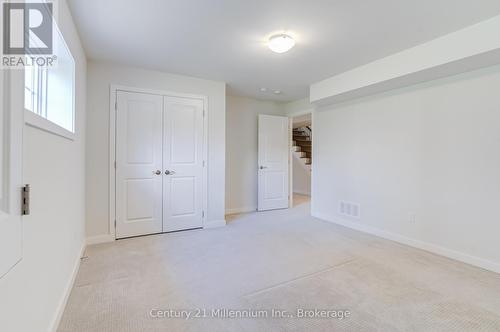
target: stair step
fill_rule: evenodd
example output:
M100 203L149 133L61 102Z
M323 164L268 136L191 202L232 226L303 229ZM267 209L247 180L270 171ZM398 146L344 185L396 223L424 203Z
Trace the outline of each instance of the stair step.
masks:
M312 161L312 139L311 132L303 128L294 128L292 138L293 136L293 146L294 144L293 150L305 165L307 165L308 169L311 169Z
M297 151L295 152L299 158L307 158L308 156L307 157L307 152L301 151Z
M296 155L300 158L311 158L312 156L312 152L308 151L304 151L299 149L300 150L293 150Z

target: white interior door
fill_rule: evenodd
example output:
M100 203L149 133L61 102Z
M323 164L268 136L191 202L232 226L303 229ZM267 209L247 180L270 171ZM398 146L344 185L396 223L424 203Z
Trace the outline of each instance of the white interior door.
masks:
M203 227L203 171L204 165L203 161L204 131L203 119L204 115L203 108L203 100L186 98L170 97L164 97L164 152L163 156L164 166L163 215L163 231L166 232Z
M117 91L116 133L116 237L121 238L162 232L162 180L163 176L162 157L162 143L163 97L156 95Z
M264 115L259 115L258 124L258 161L259 165L258 174L258 211L277 209L288 208L289 197L289 121L287 117Z
M2 111L0 115L0 278L4 277L22 258L22 218L21 214L22 208L21 196L22 184L22 146L24 101L23 70L13 70L8 73L4 70L0 70L0 102Z

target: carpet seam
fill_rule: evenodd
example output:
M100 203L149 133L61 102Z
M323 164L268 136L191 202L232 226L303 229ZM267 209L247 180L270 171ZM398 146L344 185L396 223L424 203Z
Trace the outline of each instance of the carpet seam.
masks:
M254 296L271 290L291 283L309 278L329 272L332 270L351 263L358 260L354 258L329 267L319 271L314 272L285 281L253 292L246 294L242 295L241 298L246 298Z

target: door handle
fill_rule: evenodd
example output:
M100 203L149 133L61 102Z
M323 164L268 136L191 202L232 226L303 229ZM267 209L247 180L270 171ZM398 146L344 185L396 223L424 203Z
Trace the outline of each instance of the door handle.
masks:
M159 170L155 171L152 172L157 175L161 175L161 171Z
M260 166L261 171L262 170L268 168L265 166Z
M174 171L166 170L165 173L165 175L173 175L177 172Z

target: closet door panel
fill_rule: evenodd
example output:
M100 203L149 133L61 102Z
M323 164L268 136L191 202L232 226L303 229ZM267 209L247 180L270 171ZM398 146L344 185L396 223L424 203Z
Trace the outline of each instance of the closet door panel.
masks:
M163 197L163 231L168 232L202 227L203 193L202 195L203 178L203 101L199 99L172 97L164 97L164 150L163 159L165 171Z
M163 134L162 136L163 97L155 95L118 91L117 95L116 154L116 237L121 238L162 232L162 183L163 177L162 152Z

